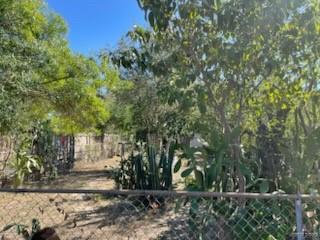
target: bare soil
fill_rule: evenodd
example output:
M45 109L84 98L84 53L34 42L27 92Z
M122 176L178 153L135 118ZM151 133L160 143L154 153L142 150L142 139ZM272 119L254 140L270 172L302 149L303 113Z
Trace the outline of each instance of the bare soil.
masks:
M2 229L13 223L17 223L26 225L30 227L32 219L35 218L39 220L42 227L53 227L57 232L61 239L70 240L109 239L175 239L174 235L178 233L179 229L184 226L181 223L181 218L177 218L177 216L172 209L173 205L173 201L168 201L160 207L153 209L145 206L141 201L130 199L113 198L107 199L97 196L82 194L0 194L0 225ZM0 233L0 239L23 239L17 235L15 227ZM165 237L172 236L169 238Z
M107 198L101 195L75 194L24 194L0 193L0 230L13 223L23 224L30 227L33 218L38 219L43 227L54 227L58 233L61 239L70 240L111 239L175 239L183 233L186 222L172 210L173 205L173 199L166 199L166 203L152 207L143 204L141 199ZM60 176L54 180L49 182L45 181L34 183L28 183L23 187L38 188L111 189L115 187L113 179L114 170L119 166L119 156L114 158L96 162L76 162L74 169L68 174ZM12 227L9 230L0 232L0 239L23 239L16 234L16 227ZM174 174L175 185L179 185L179 174Z
M49 181L47 180L26 183L24 187L33 188L54 188L77 189L102 189L107 190L115 188L114 176L115 172L119 167L120 157L116 156L115 157L104 160L97 161L93 162L76 161L73 169L69 173L62 175L60 175L54 179ZM186 168L183 165L178 173L173 174L173 184L175 190L181 190L184 186L182 178L180 177L181 171Z
M34 182L29 182L23 187L40 188L56 188L79 189L114 189L115 186L113 178L116 169L118 169L120 158L116 156L115 157L104 160L97 161L93 162L86 162L82 161L78 162L76 161L73 169L67 174L59 175L54 179L50 180L45 180Z

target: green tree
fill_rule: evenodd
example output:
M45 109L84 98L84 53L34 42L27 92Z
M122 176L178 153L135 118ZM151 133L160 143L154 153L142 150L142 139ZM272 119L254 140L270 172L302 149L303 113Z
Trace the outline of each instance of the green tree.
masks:
M112 91L114 102L113 114L108 124L113 123L120 129L125 129L134 134L141 132L145 135L153 134L161 138L170 138L176 140L178 135L182 132L186 124L185 116L178 114L179 110L177 104L169 104L163 99L159 93L162 89L160 86L161 80L152 72L148 71L146 63L151 59L149 49L153 43L150 32L137 26L134 30L129 32L124 40L120 44L118 49L110 53L103 53L109 55L114 64L119 67L120 77L127 83L125 88L119 88Z
M66 37L67 28L62 18L48 9L42 0L0 1L0 32L1 54L0 67L1 71L0 82L0 112L1 116L0 127L2 133L8 133L12 130L21 131L18 129L29 128L37 121L50 120L53 128L57 133L70 134L86 131L94 131L98 125L106 121L110 116L104 90L118 80L117 74L112 72L116 70L108 70L103 62L74 53L70 50ZM107 69L110 73L105 74Z
M271 191L279 187L279 180L284 158L281 152L281 145L284 141L289 119L291 112L298 110L310 91L310 86L315 89L315 79L319 79L319 3L315 1L244 1L179 1L169 0L160 2L156 1L140 0L139 4L146 13L146 17L153 29L152 48L148 48L149 58L145 64L150 71L163 80L161 86L168 102L178 103L185 108L192 108L196 106L203 116L208 116L205 129L215 126L228 142L228 156L233 164L229 165L231 175L234 180L234 190L244 191L249 181L244 164L248 165L247 158L242 153L241 146L253 144L261 148L254 161L262 161L258 175L268 179L272 183ZM210 133L201 132L208 142ZM241 126L240 134L233 134L238 127ZM249 143L248 131L253 137ZM265 131L261 130L265 125Z
M10 165L16 172L17 183L21 183L25 177L35 169L39 170L40 165L43 161L35 150L37 148L36 143L39 137L50 138L51 134L71 135L82 132L102 132L101 126L110 118L111 100L107 96L108 90L113 90L121 87L120 79L117 70L110 65L108 59L91 58L75 53L70 49L66 38L67 28L63 19L55 13L50 10L44 0L0 0L0 117L0 135L8 135L14 139L14 152L11 156L13 160ZM47 136L40 136L40 133L50 134ZM41 131L45 128L45 132Z

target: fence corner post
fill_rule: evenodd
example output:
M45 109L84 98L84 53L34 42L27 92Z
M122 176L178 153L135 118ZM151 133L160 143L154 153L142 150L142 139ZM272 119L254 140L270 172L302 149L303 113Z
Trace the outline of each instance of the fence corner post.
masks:
M296 224L296 228L297 240L304 240L303 224L302 213L302 205L301 196L299 192L297 193L297 197L295 201L295 206Z

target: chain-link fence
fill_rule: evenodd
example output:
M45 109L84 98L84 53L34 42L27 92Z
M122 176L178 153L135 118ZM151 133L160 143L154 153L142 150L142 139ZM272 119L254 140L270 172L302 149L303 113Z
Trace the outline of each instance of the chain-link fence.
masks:
M24 239L17 231L31 231L32 225L32 219L36 219L42 228L47 227L54 228L61 239L72 240L107 239L218 239L224 240L231 239L318 239L320 212L320 198L303 194L299 200L296 195L220 193L152 191L80 190L28 190L24 189L16 190L2 189L0 193L0 239Z

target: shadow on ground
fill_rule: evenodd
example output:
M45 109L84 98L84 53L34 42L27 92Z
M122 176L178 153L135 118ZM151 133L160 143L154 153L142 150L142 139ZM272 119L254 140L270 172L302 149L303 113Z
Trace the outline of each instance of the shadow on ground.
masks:
M114 189L114 180L115 170L111 169L106 169L104 170L93 170L75 171L71 171L68 173L63 175L59 175L54 179L43 179L39 181L31 182L27 183L25 187L40 188L83 188L106 189Z
M142 202L133 200L128 201L120 198L107 199L104 205L94 209L69 212L70 216L70 220L64 226L69 229L75 228L84 229L96 229L96 235L102 235L108 239L134 239L151 239L156 232L166 227L166 220L165 211L161 209L148 209Z

